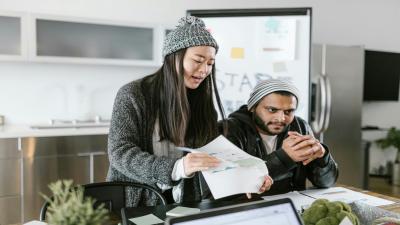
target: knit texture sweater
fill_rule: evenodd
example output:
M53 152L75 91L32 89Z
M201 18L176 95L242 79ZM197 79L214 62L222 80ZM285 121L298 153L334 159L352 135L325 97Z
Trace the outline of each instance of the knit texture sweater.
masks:
M107 177L107 181L125 181L141 183L150 185L161 191L156 184L169 186L182 185L182 189L188 190L182 196L187 200L192 201L201 199L199 192L197 175L193 178L185 179L177 182L172 180L171 176L174 165L177 159L171 158L164 156L157 156L153 154L152 138L155 122L155 118L150 118L150 107L151 97L155 90L152 84L154 76L149 76L142 79L124 85L118 92L114 103L108 140L108 153L110 165ZM153 205L157 204L157 196L150 191L137 188L130 188L127 192L127 206L131 206Z

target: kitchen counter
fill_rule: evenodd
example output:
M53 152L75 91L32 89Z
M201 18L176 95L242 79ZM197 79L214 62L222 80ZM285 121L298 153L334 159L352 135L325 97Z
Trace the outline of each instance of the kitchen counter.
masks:
M31 125L5 125L0 127L0 138L12 138L35 137L41 137L64 136L72 136L91 135L95 135L108 134L110 128L105 126L101 127L97 127L67 128L58 128L38 129L34 129L29 126Z

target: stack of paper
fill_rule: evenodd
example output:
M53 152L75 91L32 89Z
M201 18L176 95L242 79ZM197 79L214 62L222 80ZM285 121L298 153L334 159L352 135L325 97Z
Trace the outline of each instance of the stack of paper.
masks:
M317 199L322 198L327 199L331 201L342 201L348 203L356 202L361 202L368 205L373 206L380 206L385 205L394 204L395 202L373 196L350 190L346 188L340 187L331 187L333 188L319 189L314 189L297 192L297 191L287 193L283 194L268 196L264 196L263 199L268 201L285 198L290 198L294 204L297 211L301 211L309 206Z
M385 205L394 204L395 202L384 199L369 195L354 191L346 188L340 187L332 187L334 188L322 189L316 189L301 191L301 193L308 196L316 199L320 198L324 198L329 200L332 201L342 201L348 203L358 201L371 206L380 206Z

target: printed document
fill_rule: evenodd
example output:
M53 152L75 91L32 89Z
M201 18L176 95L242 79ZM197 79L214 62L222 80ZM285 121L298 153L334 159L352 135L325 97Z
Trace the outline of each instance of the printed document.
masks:
M348 203L359 201L365 204L372 206L380 206L385 205L394 204L395 202L369 195L358 192L342 187L331 187L333 188L321 189L312 189L299 192L316 199L321 198L327 199L331 201L342 201Z
M268 170L264 161L256 157L250 155L236 146L223 136L221 135L203 147L195 149L184 148L176 147L179 150L194 152L204 152L219 159L221 162L218 167L203 171L202 173L207 183L214 198L217 199L235 194L246 193L258 193L260 188L264 181L264 177L268 174Z

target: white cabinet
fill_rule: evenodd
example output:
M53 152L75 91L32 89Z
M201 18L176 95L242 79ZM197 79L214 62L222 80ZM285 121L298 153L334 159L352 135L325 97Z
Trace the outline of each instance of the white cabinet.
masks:
M4 12L0 11L0 60L22 60L26 59L27 55L27 51L26 24L26 17L23 13L18 13Z
M51 15L3 12L0 11L0 60L22 60L36 62L74 63L89 64L125 65L138 66L152 66L156 67L160 66L162 61L161 56L162 44L166 30L159 24L150 24L80 18L66 17Z
M123 65L158 66L160 61L159 53L161 49L160 44L160 29L158 25L146 24L137 24L118 22L62 17L43 15L32 15L29 21L32 29L31 35L30 56L31 60L36 61L56 62L79 63L93 63Z

